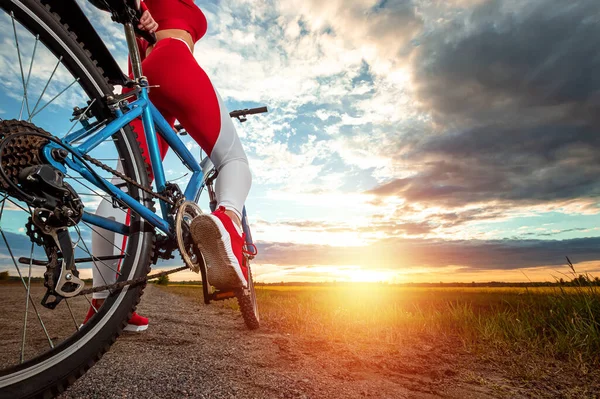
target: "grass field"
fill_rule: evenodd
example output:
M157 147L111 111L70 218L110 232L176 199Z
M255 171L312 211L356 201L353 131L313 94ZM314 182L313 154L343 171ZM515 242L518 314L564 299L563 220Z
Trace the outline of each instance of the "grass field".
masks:
M352 286L299 287L277 286L258 287L257 293L263 326L281 331L346 344L351 351L373 344L398 345L406 342L407 337L419 337L424 340L447 339L459 343L463 350L486 357L497 359L506 354L520 379L534 378L546 365L583 375L597 371L600 364L600 288L591 286L528 288L408 288L386 285L358 285ZM196 297L201 301L201 286L169 285L168 290L179 294ZM237 309L236 301L229 301L221 305Z

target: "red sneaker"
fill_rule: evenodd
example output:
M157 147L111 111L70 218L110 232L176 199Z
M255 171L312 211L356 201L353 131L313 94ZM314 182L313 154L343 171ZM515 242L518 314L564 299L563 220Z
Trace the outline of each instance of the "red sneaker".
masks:
M148 327L149 322L148 318L140 316L135 312L134 311L132 316L129 320L127 325L125 326L124 331L137 332L145 331Z
M247 287L247 268L244 261L243 248L245 241L245 236L237 227L226 213L224 207L220 207L211 214L203 214L195 218L190 225L191 236L202 253L207 263L207 277L210 284L221 290L242 287Z
M124 329L124 331L140 332L146 330L148 327L148 318L143 317L134 312L128 323ZM86 324L91 317L96 313L100 306L97 299L92 299L91 303L93 304L90 307L82 325Z

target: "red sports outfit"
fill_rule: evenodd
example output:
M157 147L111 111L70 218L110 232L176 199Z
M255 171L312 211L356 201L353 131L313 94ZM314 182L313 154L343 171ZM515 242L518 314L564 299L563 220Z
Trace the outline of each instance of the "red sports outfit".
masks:
M208 155L219 174L215 187L219 208L233 211L241 220L243 206L251 185L251 177L247 158L226 107L205 72L199 65L185 42L175 38L164 38L156 44L149 55L145 56L148 43L138 38L138 44L142 58L142 70L151 85L160 86L150 89L149 98L171 125L177 120L182 124L190 135ZM190 0L146 0L142 5L142 9L147 9L159 25L158 31L166 29L182 29L190 33L195 43L207 32L207 21L201 10ZM91 235L94 256L120 255L118 248L125 247L126 237L99 228ZM229 217L224 214L211 220L222 234L217 239L234 246L234 256L227 258L239 260L233 264L227 263L228 267L241 270L241 248L244 238L231 222L223 224L222 219ZM117 281L114 270L119 268L118 261L99 262L93 269L94 287ZM127 213L117 208L113 208L109 202L103 200L96 213L126 224ZM132 124L141 144L142 150L148 163L148 151L141 120L135 120ZM159 136L159 148L163 160L168 150L167 143ZM227 285L246 285L245 273L241 273L241 280ZM108 297L108 291L92 294L95 299ZM223 245L208 245L208 252ZM212 259L217 259L215 254L208 254ZM212 269L209 264L209 280ZM218 262L220 267L227 262Z

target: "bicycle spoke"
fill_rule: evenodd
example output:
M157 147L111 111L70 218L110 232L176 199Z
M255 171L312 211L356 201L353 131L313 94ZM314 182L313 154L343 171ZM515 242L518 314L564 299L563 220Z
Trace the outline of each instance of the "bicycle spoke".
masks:
M122 274L121 273L113 268L97 257L91 254L87 248L88 248L84 241L82 239L81 243L82 242L85 247L86 248L84 248L79 245L77 245L77 247L86 253L92 258L92 262L97 266L95 262L98 261L115 273L120 276Z
M31 211L24 208L9 198L8 199L8 195L5 195L4 199L3 197L3 202L4 200L8 200L10 203L24 211L29 213L31 216Z
M124 249L117 246L113 243L112 243L102 235L89 224L86 222L82 220L81 222L91 229L91 230L95 232L106 241L110 243L113 247L121 251L122 251L122 255L129 256L129 254L128 253L124 251Z
M11 10L11 16L15 41L16 45L16 49L18 57L19 64L21 76L21 79L23 87L23 101L25 100L26 96L26 87L24 74L21 56L20 54L20 50L16 28L14 14ZM21 115L20 114L19 119L21 119Z
M88 247L84 240L82 240L83 246L84 244L85 249L78 246L81 249L89 255L92 259L94 266L98 272L104 283L104 285L108 285L108 284L103 274L98 267L96 263L96 257L90 252ZM105 263L99 259L97 259L101 262L111 270L120 275L120 273L116 271Z
M121 274L119 271L115 270L103 261L90 253L88 248L81 236L81 232L78 226L76 225L75 224L75 228L78 232L80 239L77 243L77 247L78 247L88 253L94 262L95 264L95 260L97 260L120 276ZM81 248L78 244L80 242L82 242L86 249ZM118 250L119 248L115 246Z
M60 56L58 61L51 74L42 91L32 110L30 115L27 121L30 122L32 118L31 114L35 114L35 112L52 79L58 67L61 64L63 56Z
M30 258L29 264L28 279L26 292L25 305L25 311L23 327L22 345L21 348L20 362L23 363L24 361L24 355L26 339L27 327L28 310L29 306L29 302L28 298L30 297L31 279L31 274L33 255L34 244L32 241L31 246L29 260Z
M85 299L86 299L90 306L94 311L96 313L98 313L98 309L93 305L92 300L91 302L87 295L84 295Z
M55 96L43 106L36 112L31 115L30 116L28 120L31 121L31 119L41 112L41 111L49 105L59 97L67 90L73 85L78 82L81 78L77 78L72 82L65 88Z
M11 249L9 245L3 230L0 223L0 233L10 255L12 261L18 273L20 281L21 281L25 289L27 290L27 285L18 266ZM37 308L30 294L29 295L29 299L36 313L37 317L44 332L48 340L50 348L54 348L54 345L49 335ZM0 207L0 220L1 220L3 213L5 205L6 196L5 196Z
M82 185L84 187L89 190L97 196L98 196L102 198L108 202L111 203L113 202L113 198L107 195L105 195L101 194L89 186L79 180L87 180L87 179L80 177L75 177L68 175L65 176L69 178L76 180L78 184ZM121 208L117 208L120 210L125 213L127 213L128 212L124 210Z
M79 325L76 320L70 305L68 301L68 298L65 298L65 302L67 306L73 321L75 326L76 330L79 331Z
M24 88L24 97L22 101L21 108L19 116L19 120L21 120L24 107L25 106L26 106L28 114L28 116L31 115L28 98L27 91L29 82L31 75L32 68L35 57L37 47L39 40L39 35L36 35L35 44L34 42L34 47L28 73Z

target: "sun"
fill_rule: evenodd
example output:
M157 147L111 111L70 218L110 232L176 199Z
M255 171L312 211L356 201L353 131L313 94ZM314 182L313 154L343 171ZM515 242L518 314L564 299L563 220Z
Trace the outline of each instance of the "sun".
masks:
M357 268L347 269L343 271L344 276L351 282L390 282L395 275L393 271L387 270L365 269L358 267Z

